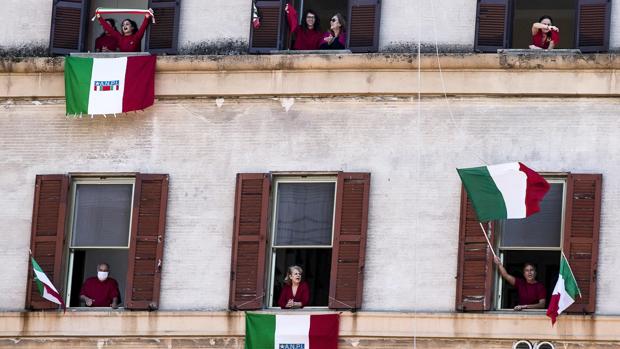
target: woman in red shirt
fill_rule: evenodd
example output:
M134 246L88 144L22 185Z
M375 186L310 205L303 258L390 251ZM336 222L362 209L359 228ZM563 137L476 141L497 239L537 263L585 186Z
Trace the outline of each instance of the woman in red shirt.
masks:
M114 37L118 42L118 47L121 52L141 52L141 40L149 23L150 15L147 13L139 29L138 30L137 25L133 20L127 19L123 20L121 26L121 33L116 31L98 13L97 16L99 22L107 33Z
M553 49L557 47L559 43L559 28L552 25L552 20L550 16L544 15L539 20L537 23L533 23L531 31L532 31L532 45L529 45L530 49Z
M310 298L310 293L308 284L301 281L303 271L301 267L297 266L290 266L285 280L285 284L282 289L279 297L278 304L282 309L291 309L302 308L308 305Z
M118 47L118 43L117 39L110 34L104 31L95 41L95 52L115 52ZM115 25L115 19L109 18L105 20L112 28L114 32L118 32Z
M295 40L293 46L293 50L318 50L324 34L320 31L320 21L318 15L313 10L309 9L306 10L303 15L303 19L301 25L298 25L297 14L295 8L287 3L284 9L289 27L291 33L295 35Z
M515 311L519 311L525 309L545 309L546 305L546 290L543 284L536 280L536 269L534 265L530 263L525 263L523 270L523 279L519 278L516 278L508 273L502 264L500 259L496 256L494 259L495 264L497 265L501 275L508 283L517 289L519 302L514 308Z

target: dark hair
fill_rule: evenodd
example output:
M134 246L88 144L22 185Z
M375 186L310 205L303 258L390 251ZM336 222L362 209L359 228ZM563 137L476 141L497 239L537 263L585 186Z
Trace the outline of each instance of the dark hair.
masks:
M528 266L529 266L533 267L536 272L537 268L535 264L531 262L527 261L529 262L525 262L523 266L523 270L524 269Z
M123 22L128 21L132 27L132 34L135 34L138 30L137 23L134 21L128 18L126 18L120 23L125 23Z
M313 14L315 17L315 21L313 30L320 31L320 21L319 17L315 11L311 9L308 9L304 11L302 19L302 23L301 25L304 30L309 30L306 20L308 14Z
M346 21L344 17L341 13L336 13L330 18L330 22L331 22L331 18L336 17L337 17L339 24L340 22L341 28L341 32L346 32ZM330 31L332 34L336 34L332 32L332 31L330 27Z
M540 23L543 21L541 20L548 19L553 23L553 19L548 15L544 15L540 17L538 21Z
M116 21L112 18L108 18L104 20L109 23L112 28L115 30L113 31L118 31L116 27ZM102 37L106 35L107 34L104 30L103 33L98 37Z

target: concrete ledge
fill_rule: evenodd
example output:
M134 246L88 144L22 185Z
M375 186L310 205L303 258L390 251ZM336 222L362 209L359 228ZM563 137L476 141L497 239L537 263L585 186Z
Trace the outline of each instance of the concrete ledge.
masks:
M551 326L549 319L543 314L507 313L464 314L460 313L419 313L360 312L341 314L340 336L344 338L371 338L375 337L400 338L412 338L415 332L417 337L430 338L479 339L519 339L589 341L601 341L616 342L620 347L620 316L590 316L562 315L555 327ZM10 312L0 313L0 337L10 338L35 337L137 337L169 336L174 337L195 336L240 337L244 335L244 312L174 312L170 311L144 312L112 311L95 312L91 311L66 312Z

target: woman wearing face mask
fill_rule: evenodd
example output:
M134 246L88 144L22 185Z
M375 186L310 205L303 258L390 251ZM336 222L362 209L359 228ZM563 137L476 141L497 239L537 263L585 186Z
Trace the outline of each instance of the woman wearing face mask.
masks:
M112 278L108 277L109 273L109 265L106 263L102 263L97 266L97 276L88 278L84 283L80 291L80 299L84 302L87 307L108 307L117 308L119 304L120 295L117 281Z
M544 15L539 20L537 23L533 23L531 31L532 31L532 45L529 45L530 49L553 49L557 47L559 43L559 28L552 25L552 20L550 16Z
M330 20L330 29L324 36L323 41L320 46L321 49L346 49L346 23L344 17L340 13L336 13Z
M293 309L302 308L308 305L310 298L310 293L308 284L306 282L302 282L302 275L303 271L301 267L295 265L288 267L288 274L285 279L285 284L282 289L279 297L278 304L282 309Z
M320 31L320 21L318 15L313 10L308 9L304 12L301 25L298 25L296 9L287 3L284 9L289 27L290 33L294 34L295 38L293 46L293 50L318 50L324 34Z
M115 38L118 42L118 47L121 52L141 52L141 41L149 22L151 15L147 13L139 29L138 30L136 22L130 19L124 19L121 24L121 32L115 31L99 13L96 16L99 22L107 33Z

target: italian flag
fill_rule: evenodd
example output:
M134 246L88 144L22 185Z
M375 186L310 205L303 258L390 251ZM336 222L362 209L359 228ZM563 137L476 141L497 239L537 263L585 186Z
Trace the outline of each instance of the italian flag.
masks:
M337 349L338 345L339 318L339 314L309 315L290 315L258 314L246 313L246 326L245 349Z
M520 162L461 169L457 170L478 217L480 222L501 219L525 218L539 211L539 204L550 188L549 184L543 177Z
M31 260L34 273L34 279L36 283L40 293L43 298L52 302L60 305L64 308L66 308L65 304L62 298L53 284L32 256Z
M154 103L154 77L156 56L131 56L133 57L109 58L96 58L66 57L65 62L65 79L66 115L91 114L113 114L145 109Z
M555 324L557 316L574 303L577 296L582 296L569 264L563 252L561 255L560 269L559 276L551 297L549 306L546 315L551 318L552 324Z

